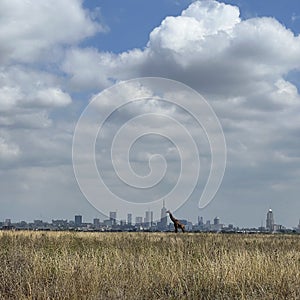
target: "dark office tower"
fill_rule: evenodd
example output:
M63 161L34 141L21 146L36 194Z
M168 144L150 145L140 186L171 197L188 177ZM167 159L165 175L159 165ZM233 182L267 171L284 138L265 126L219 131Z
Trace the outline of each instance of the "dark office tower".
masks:
M78 227L82 226L82 216L80 215L75 215L75 226Z
M99 227L100 226L100 222L99 218L94 218L93 220L93 224L95 227Z
M151 211L150 214L150 225L152 228L153 224L153 219L154 221L153 216L153 211Z
M117 216L117 212L110 212L109 215L109 219L111 220L111 224L114 225L116 225L117 221L116 223Z
M128 225L132 225L132 215L133 214L129 213L127 215L127 223Z

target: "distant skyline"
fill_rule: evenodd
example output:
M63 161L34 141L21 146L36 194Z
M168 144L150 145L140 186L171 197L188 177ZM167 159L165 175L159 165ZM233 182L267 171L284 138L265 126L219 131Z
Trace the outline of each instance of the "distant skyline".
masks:
M240 227L258 227L265 220L267 210L272 207L277 222L288 227L297 226L300 216L300 95L300 8L298 0L285 0L179 1L175 0L149 1L94 1L90 0L40 1L2 0L0 6L0 221L10 218L14 221L40 219L72 219L74 215L81 214L83 219L104 218L83 196L75 179L72 163L72 142L74 130L79 117L93 96L117 82L145 76L164 77L182 82L203 95L213 108L223 128L227 147L227 166L222 184L214 200L205 209L198 209L198 203L206 178L200 178L196 189L188 201L176 213L176 217L196 222L198 215L208 219L220 216L225 224L233 223ZM206 171L210 161L207 157L207 144L202 145L204 133L182 111L157 103L120 110L109 119L96 144L98 165L102 167L103 176L114 192L120 194L125 189L113 175L107 160L107 152L100 140L102 134L105 142L115 134L120 126L136 113L156 112L167 113L190 128L201 147L201 170ZM166 156L168 171L162 185L155 190L155 194L134 190L127 193L134 203L148 197L160 197L170 190L176 182L180 165L179 155L172 142L149 135L139 140L130 154L133 169L142 176L149 171L148 158L155 154ZM159 127L166 128L166 123L154 119L144 124L145 128ZM99 106L100 112L113 103L104 103ZM153 211L159 219L160 211Z
M153 211L145 211L143 215L134 215L131 213L126 213L126 219L120 219L116 211L111 211L108 216L104 216L103 218L83 219L81 214L74 215L72 219L60 219L52 218L51 223L67 225L67 223L74 223L75 226L79 227L83 224L91 224L117 226L122 225L141 225L143 224L149 227L159 227L156 229L166 229L170 225L172 225L172 221L168 215L165 206L163 206L160 213L160 217L154 217ZM291 227L286 227L285 224L278 224L274 217L274 213L270 207L266 213L265 220L261 220L260 226L242 227L245 229L250 229L254 228L259 229L263 229L271 232L281 230L288 230L299 229L300 220L299 218L299 223ZM228 224L222 223L222 216L216 216L211 219L206 219L199 215L195 223L188 219L181 219L194 226L199 225L204 225L209 226L217 223L221 228L237 228L242 229L235 225L234 222ZM7 226L13 224L23 224L24 220L12 222L12 219L4 219L1 223ZM34 224L38 225L42 223L46 223L49 224L49 222L42 219L29 220L28 224Z

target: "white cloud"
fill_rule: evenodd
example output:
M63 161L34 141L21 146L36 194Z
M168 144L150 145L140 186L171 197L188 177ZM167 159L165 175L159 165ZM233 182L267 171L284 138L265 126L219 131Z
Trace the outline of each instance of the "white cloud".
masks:
M178 55L178 63L180 64L179 58L185 63L188 58L188 55L193 55L198 52L203 52L208 37L231 32L235 25L240 22L238 9L239 8L212 1L198 1L191 4L187 9L182 12L181 16L175 17L167 17L161 24L161 25L153 30L150 35L150 40L148 46L152 51L160 53L169 49L169 53L164 54Z
M32 0L28 1L16 0L3 0L0 4L0 56L2 62L14 61L25 62L45 61L49 59L56 60L49 54L56 55L57 46L75 44L86 37L91 36L100 31L104 31L104 27L97 23L92 21L88 12L82 9L82 1L78 0L71 0L61 1L57 0L51 1L44 1Z
M50 127L53 123L51 119L49 117L47 111L43 110L39 110L29 109L28 111L24 111L17 113L12 112L1 115L0 113L0 126L15 128L30 129L46 128Z
M67 57L62 66L63 71L71 75L70 86L73 90L77 90L90 89L96 86L100 89L108 86L114 83L107 76L106 70L101 65L109 64L113 59L114 55L109 53L98 53L96 49L86 48L88 49L73 48L67 53Z
M24 106L29 102L33 105L53 107L58 106L64 106L70 104L71 102L70 96L63 92L59 86L62 84L60 78L56 75L43 71L19 65L0 68L0 87L2 91L0 100L3 105L2 110L6 107L11 109L17 106Z
M64 107L71 104L72 100L69 94L62 91L59 87L59 78L51 74L41 71L32 69L28 67L17 66L0 68L0 125L8 127L6 126L29 128L43 128L51 126L52 122L51 118L49 117L50 111Z
M111 85L121 79L126 79L134 77L137 75L137 70L143 63L145 59L145 54L142 50L136 49L116 55L112 53L100 52L93 48L73 48L68 51L64 62L61 67L62 71L63 71L70 76L69 88L76 91L81 90L94 90L98 91Z
M232 53L239 62L242 60L247 62L251 61L258 65L265 66L266 68L273 67L275 72L284 72L290 68L298 67L299 63L297 59L300 49L300 38L295 35L276 20L272 18L252 18L254 19L249 19L242 22L236 27L233 33L234 35L232 42Z
M276 103L277 103L283 107L299 107L300 101L300 96L299 96L297 88L291 83L285 80L281 79L279 79L279 80L275 82L275 88L277 88L271 95L272 100Z
M0 162L5 163L6 161L10 161L14 160L18 158L20 154L20 150L18 146L12 143L8 143L3 137L0 137Z
M17 105L18 101L20 101L22 96L18 87L14 87L4 86L1 88L0 89L0 104L1 102L0 111L1 112L9 110L10 110Z
M182 12L182 16L194 18L201 24L201 27L205 29L205 35L214 34L220 31L230 31L236 24L240 22L239 13L238 7L225 4L214 1L205 0L203 1L197 1L191 4L187 9Z
M1 205L6 209L1 212L1 217L8 217L10 213L12 218L17 217L18 212L23 218L31 218L36 206L40 212L44 212L46 207L52 206L52 217L62 199L63 189L68 192L72 190L70 199L82 198L73 183L74 179L71 168L71 150L74 121L70 121L72 113L76 114L76 105L71 106L72 97L59 70L59 66L67 48L75 46L86 38L108 29L100 23L99 10L92 12L83 9L83 1L79 0L54 1L44 1L30 0L26 1L14 0L5 0L0 2L0 164L1 190L5 196L1 201ZM62 187L71 178L72 186ZM53 191L56 195L57 203L53 204ZM45 194L49 194L48 203L45 202ZM68 105L69 110L61 110ZM61 175L66 170L67 175Z
M204 93L226 95L235 97L256 91L273 84L294 68L300 67L299 59L300 51L300 39L273 18L257 18L241 21L239 17L239 11L237 7L227 5L214 1L196 1L178 17L168 17L162 21L161 25L152 31L147 47L143 50L134 49L117 55L109 53L98 52L94 49L76 49L68 53L63 69L70 77L72 85L88 89L95 90L112 85L115 81L144 76L159 76L171 78L184 82Z
M68 121L68 116L64 116L62 121L58 111L72 103L72 97L64 86L64 80L57 69L67 46L75 46L85 38L107 30L97 20L99 16L99 11L92 13L83 9L81 0L51 1L38 1L34 0L26 1L15 0L9 1L5 0L0 2L0 124L5 140L2 140L1 153L3 157L20 157L18 161L13 160L20 165L32 164L36 165L55 164L70 162L70 137L66 130L58 125L59 122L64 122ZM12 160L5 166L13 168L18 166ZM58 136L64 136L64 138L55 138ZM22 157L18 156L22 152Z
M58 88L47 88L49 89L44 89L37 92L36 99L37 103L43 106L58 107L63 107L71 103L71 97L67 94L63 92Z

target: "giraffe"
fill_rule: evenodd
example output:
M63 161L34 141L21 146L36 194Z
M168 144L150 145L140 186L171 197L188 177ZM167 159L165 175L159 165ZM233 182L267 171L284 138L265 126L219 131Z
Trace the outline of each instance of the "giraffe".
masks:
M181 232L185 232L185 225L181 223L180 222L179 220L175 218L169 210L165 212L168 213L170 218L172 221L174 225L175 231L176 234L178 232L178 228L179 228L183 231Z

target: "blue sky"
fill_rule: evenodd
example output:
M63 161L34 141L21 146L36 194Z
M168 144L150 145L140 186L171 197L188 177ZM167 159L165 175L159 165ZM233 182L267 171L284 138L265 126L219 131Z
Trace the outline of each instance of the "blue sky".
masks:
M94 95L118 82L144 76L164 77L186 84L204 96L216 113L223 128L227 146L227 166L222 184L214 200L206 208L198 209L198 201L206 179L201 177L190 199L176 213L179 217L196 221L198 214L209 220L218 215L225 224L233 223L239 226L258 226L264 221L269 207L273 208L276 222L291 227L297 225L299 220L300 132L300 72L300 8L297 0L282 1L260 0L248 1L177 1L173 0L151 1L130 0L88 1L73 0L37 1L5 0L0 3L0 189L2 193L0 219L10 218L14 220L53 219L72 219L75 214L82 214L87 221L95 217L105 218L83 196L75 179L72 162L72 143L75 127L79 117ZM167 157L170 170L156 194L161 195L172 187L177 179L173 175L178 168L178 156L173 153L176 149L169 142L150 137L140 141L130 153L136 172L147 172L149 158L159 149L158 153ZM208 143L203 141L203 133L179 110L169 109L160 103L126 109L110 119L103 132L105 146L122 121L127 122L134 112L142 114L146 112L171 114L185 125L192 125L191 130L205 150L202 164L205 170L209 163L206 159ZM104 148L100 147L99 160L106 182L111 182L111 188L119 195L124 189L114 177ZM113 100L100 104L101 113L118 102ZM141 124L150 130L157 125L157 119ZM136 202L141 196L137 190L128 193ZM161 122L161 129L168 128L167 123ZM132 89L138 94L146 91ZM128 126L133 133L136 128Z

